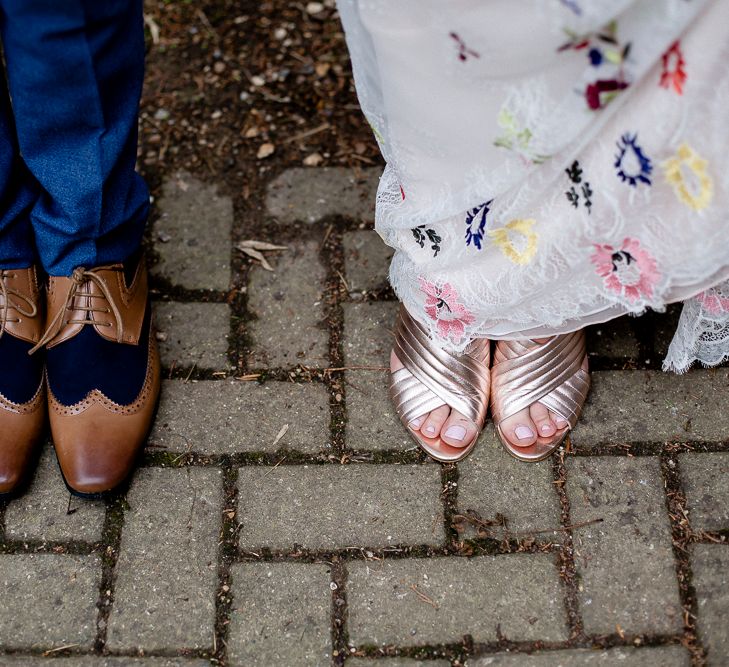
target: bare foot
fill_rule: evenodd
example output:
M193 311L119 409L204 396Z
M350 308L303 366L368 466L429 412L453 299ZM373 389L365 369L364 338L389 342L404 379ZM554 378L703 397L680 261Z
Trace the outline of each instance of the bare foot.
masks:
M439 438L444 442L452 447L461 448L470 444L476 435L478 429L475 424L462 414L446 405L444 405L428 413L423 414L410 422L409 427L414 432L418 432L427 439L435 439ZM390 359L390 367L392 373L404 367L393 350Z
M548 441L568 427L568 422L539 402L535 402L530 406L503 420L500 425L503 434L515 447L528 447L534 444L538 439ZM550 339L534 339L536 343L543 344ZM586 358L581 366L587 372L588 366Z

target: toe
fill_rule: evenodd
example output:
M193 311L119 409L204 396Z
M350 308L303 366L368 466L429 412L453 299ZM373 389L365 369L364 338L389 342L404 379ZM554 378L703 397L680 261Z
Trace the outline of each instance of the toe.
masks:
M420 433L428 438L435 438L439 436L442 427L450 413L450 409L448 406L444 405L430 412L426 419L420 428Z
M390 370L392 374L405 366L402 363L396 355L393 349L390 356ZM414 431L418 431L428 417L428 413L419 416L408 424L409 428Z
M528 407L501 422L500 427L503 434L513 445L520 447L528 447L535 443L537 439L536 427L532 421Z
M552 420L550 411L542 404L537 402L531 405L529 409L530 416L536 427L536 431L540 437L550 438L555 434L557 430L553 421Z
M459 412L452 410L449 417L442 426L440 436L443 441L448 444L455 447L464 447L470 444L477 433L477 429L475 424Z

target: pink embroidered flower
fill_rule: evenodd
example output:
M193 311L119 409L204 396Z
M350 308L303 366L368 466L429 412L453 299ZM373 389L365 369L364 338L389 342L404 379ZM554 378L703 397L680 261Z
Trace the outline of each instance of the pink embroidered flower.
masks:
M683 95L683 86L687 78L685 67L685 61L681 50L679 41L675 41L672 45L662 56L662 70L659 85L667 89L673 88L677 94Z
M714 290L708 290L701 293L696 296L697 301L711 314L716 315L726 312L729 312L729 298L719 296Z
M474 322L474 317L459 300L456 290L447 282L440 287L433 283L427 281L421 277L419 281L421 290L427 295L424 309L427 315L436 322L439 336L458 345L465 334L465 326Z
M642 249L639 241L631 238L625 238L621 246L616 248L610 245L596 245L591 260L596 267L598 274L603 277L606 288L626 297L629 301L634 302L642 297L649 298L653 295L654 289L659 277L656 261L648 252Z

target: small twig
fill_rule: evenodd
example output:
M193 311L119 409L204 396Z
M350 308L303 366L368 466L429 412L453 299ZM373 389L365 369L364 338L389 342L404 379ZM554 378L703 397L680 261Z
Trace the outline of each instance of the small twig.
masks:
M189 382L190 378L194 371L196 367L197 362L195 362L189 372L183 383L183 384L187 384Z
M258 373L259 374L249 374L241 376L236 377L235 379L241 381L249 381L254 380L260 378L262 374Z
M346 367L332 367L324 369L323 372L325 374L329 374L333 372L352 370L364 370L381 371L385 371L389 368L382 366L348 366Z
M435 610L439 609L438 604L425 594L419 590L415 584L411 584L409 589L413 590L420 600L434 607Z
M286 456L283 456L274 466L263 475L263 477L267 476L269 474L276 468L285 460Z
M326 122L317 127L303 132L283 140L282 143L285 144L294 142L314 135L324 131L330 128L330 123Z
M72 648L77 647L80 645L78 644L68 644L70 645L66 645L47 650L41 655L46 656L47 656L60 651Z

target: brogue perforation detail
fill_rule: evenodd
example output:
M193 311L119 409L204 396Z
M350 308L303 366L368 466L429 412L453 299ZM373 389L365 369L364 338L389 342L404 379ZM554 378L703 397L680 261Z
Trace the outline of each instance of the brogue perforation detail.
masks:
M49 385L49 406L55 413L65 416L71 416L80 414L94 405L100 405L113 414L130 415L137 413L145 406L153 389L154 369L158 352L154 337L154 332L150 330L148 353L147 370L144 383L140 392L132 403L124 405L114 402L98 389L92 390L84 399L70 406L63 405L55 396Z

